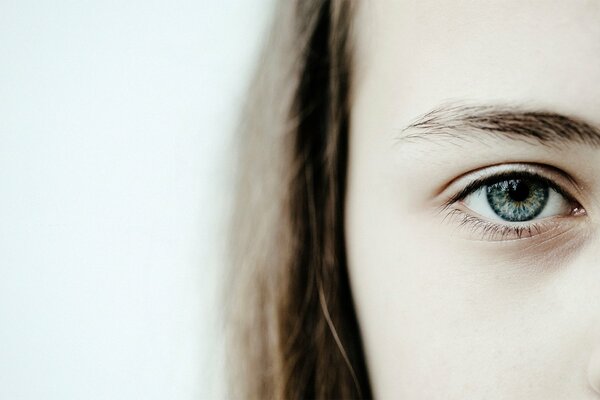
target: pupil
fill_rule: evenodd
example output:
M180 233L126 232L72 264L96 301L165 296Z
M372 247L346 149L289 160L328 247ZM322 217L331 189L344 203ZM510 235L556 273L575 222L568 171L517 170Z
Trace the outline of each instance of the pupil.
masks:
M509 190L508 194L512 200L517 202L521 202L525 200L529 197L530 192L529 187L525 182L518 180L520 181L511 181L509 185Z

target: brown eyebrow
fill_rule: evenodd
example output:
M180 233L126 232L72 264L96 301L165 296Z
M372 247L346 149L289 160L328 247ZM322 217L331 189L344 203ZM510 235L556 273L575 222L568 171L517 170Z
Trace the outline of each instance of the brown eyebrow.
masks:
M421 116L401 131L399 141L410 141L422 139L429 140L439 138L471 140L473 133L489 134L519 140L532 141L550 146L572 143L579 143L589 145L593 147L600 147L600 129L578 118L572 117L557 113L545 111L527 110L518 107L491 105L453 105L447 104L439 107Z

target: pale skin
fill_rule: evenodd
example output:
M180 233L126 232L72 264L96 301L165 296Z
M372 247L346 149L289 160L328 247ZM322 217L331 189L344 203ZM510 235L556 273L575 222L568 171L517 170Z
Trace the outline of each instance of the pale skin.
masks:
M466 126L427 136L430 132L409 127L426 113L446 104L508 106L516 112L541 111L572 117L594 128L600 126L600 1L360 1L355 18L355 59L346 204L346 239L350 279L374 395L381 399L600 399L600 147L586 140L565 140L544 145L537 140L482 131ZM468 197L446 204L477 177L524 170L545 177L572 198L556 193L553 205L531 220L513 222L496 218L482 207L486 197ZM465 222L464 214L486 221L487 231L471 221ZM505 226L523 228L520 235L507 230ZM537 228L526 230L534 222Z

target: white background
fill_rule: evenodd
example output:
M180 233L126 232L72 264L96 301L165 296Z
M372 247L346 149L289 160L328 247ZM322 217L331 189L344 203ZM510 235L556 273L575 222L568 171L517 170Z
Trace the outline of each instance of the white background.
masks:
M231 172L227 162L234 138L231 133L262 35L270 18L273 0L88 0L52 1L0 0L0 310L0 399L183 399L222 397L220 336L217 332L219 309L216 291L223 249L223 227Z

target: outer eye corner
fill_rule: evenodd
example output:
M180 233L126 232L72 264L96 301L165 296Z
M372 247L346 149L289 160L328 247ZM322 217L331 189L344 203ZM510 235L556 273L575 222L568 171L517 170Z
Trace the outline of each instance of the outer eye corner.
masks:
M578 204L572 208L571 215L575 217L582 217L587 216L587 210L582 206Z

